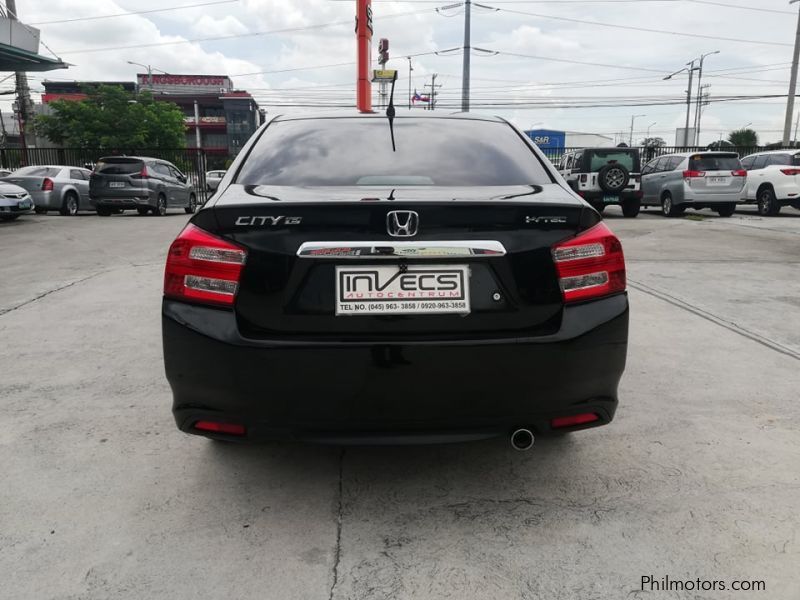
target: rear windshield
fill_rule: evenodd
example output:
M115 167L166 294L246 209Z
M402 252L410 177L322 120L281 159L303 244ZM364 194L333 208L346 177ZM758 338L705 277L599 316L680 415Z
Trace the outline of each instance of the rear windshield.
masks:
M690 158L689 170L698 171L728 171L742 169L739 158L735 155L727 154L710 154L708 155L695 155Z
M28 167L24 167L14 171L13 175L18 176L32 176L53 177L57 176L61 169L57 168L36 166L30 166Z
M464 119L398 118L394 121L396 151L392 150L388 119L333 118L329 119L304 119L273 123L266 130L243 165L236 183L295 186L415 185L432 186L484 186L550 184L551 179L532 149L505 123Z
M141 171L143 162L139 160L120 160L106 161L102 160L96 164L95 173L112 174L119 174L123 175L137 173Z
M767 161L767 165L779 165L796 166L800 166L800 155L781 154L770 155Z
M589 172L595 172L610 162L615 162L622 165L629 171L638 172L639 166L638 153L630 152L625 152L614 149L608 151L594 150L589 153L590 159Z

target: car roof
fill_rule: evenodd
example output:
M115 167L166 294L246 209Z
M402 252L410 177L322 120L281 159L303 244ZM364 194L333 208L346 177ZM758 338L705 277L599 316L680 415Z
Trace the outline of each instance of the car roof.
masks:
M272 122L303 120L332 119L379 119L386 120L387 118L383 112L369 113L355 113L348 111L330 111L326 112L277 115L272 119ZM435 114L416 114L409 115L397 114L395 119L433 119L472 120L505 123L505 119L497 116L472 113L456 112L458 113Z
M800 148L789 148L791 149L774 150L755 152L746 156L766 155L779 154L796 154L800 153Z

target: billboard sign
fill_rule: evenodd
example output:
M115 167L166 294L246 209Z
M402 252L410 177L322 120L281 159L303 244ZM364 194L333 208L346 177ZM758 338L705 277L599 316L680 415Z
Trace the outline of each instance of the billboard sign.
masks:
M566 145L566 133L562 131L539 129L524 131L538 147L545 149L563 149Z

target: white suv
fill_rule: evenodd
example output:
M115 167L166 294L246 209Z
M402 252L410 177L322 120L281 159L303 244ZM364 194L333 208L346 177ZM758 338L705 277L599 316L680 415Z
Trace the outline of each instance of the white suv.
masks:
M780 150L762 152L745 157L741 162L744 169L748 171L746 190L746 198L748 203L757 203L759 215L768 216L777 215L782 207L790 205L800 211L800 150Z

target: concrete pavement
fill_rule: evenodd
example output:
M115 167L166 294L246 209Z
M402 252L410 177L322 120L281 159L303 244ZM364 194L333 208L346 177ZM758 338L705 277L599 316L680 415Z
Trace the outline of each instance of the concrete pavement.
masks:
M4 597L24 599L189 598L582 598L762 598L796 600L798 592L800 487L798 258L800 213L786 208L784 217L763 220L745 212L726 220L703 210L706 219L620 218L610 209L608 223L623 238L632 284L631 346L617 419L610 426L557 439L539 440L530 453L514 453L505 440L434 447L340 448L274 444L259 446L219 445L175 431L161 360L159 308L163 260L168 244L186 220L183 214L166 217L28 217L0 226L0 568ZM767 592L641 592L644 575L695 580L765 580Z

